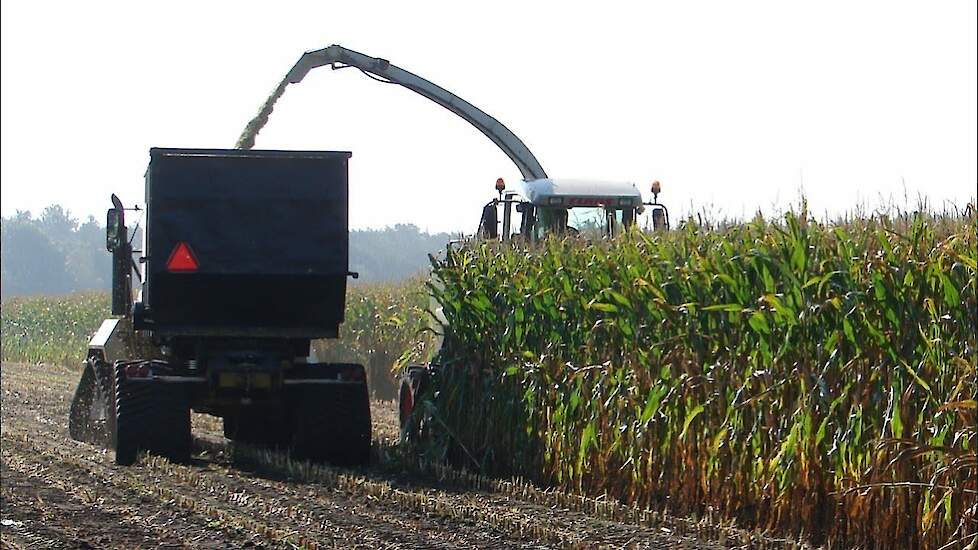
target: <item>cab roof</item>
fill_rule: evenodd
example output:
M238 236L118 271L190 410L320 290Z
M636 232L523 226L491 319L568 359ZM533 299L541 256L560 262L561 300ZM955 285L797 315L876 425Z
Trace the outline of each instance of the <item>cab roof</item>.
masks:
M596 180L543 178L545 179L525 180L521 182L521 194L532 204L546 206L556 204L549 199L554 198L564 199L559 203L565 206L595 206L599 204L607 204L606 199L615 199L614 205L621 204L621 199L631 199L632 205L637 207L642 201L642 195L634 183L628 182Z

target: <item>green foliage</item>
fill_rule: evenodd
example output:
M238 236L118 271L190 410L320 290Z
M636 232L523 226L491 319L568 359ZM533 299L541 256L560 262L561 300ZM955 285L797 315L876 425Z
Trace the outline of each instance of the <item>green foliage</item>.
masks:
M473 242L434 262L432 292L446 315L445 340L430 410L444 427L426 450L492 472L517 473L565 487L696 515L712 507L739 521L853 546L935 546L975 530L976 310L976 223L973 209L962 215L907 214L824 225L791 213L775 224L762 219L709 231L691 221L669 234L635 234L589 246L574 240L552 240L533 248Z
M430 343L430 338L425 336L429 317L426 312L429 299L421 279L415 278L398 284L381 284L353 285L348 288L345 319L340 329L340 338L333 340L317 340L313 346L317 360L336 362L356 362L366 366L371 393L380 398L393 400L396 396L396 385L393 371L399 362L419 356Z
M88 341L104 319L109 316L111 303L108 293L90 292L67 295L18 297L4 300L0 309L2 321L2 360L35 363L40 362L63 365L78 365L85 357Z
M354 285L349 288L344 324L340 327L340 339L315 341L313 345L317 358L322 361L362 363L367 367L371 390L377 396L388 399L396 397L392 368L399 361L420 356L432 339L426 337L428 296L420 279L412 279L400 284ZM104 319L110 316L110 296L102 291L64 295L17 297L4 300L2 304L2 359L6 361L76 365L84 359L88 341Z

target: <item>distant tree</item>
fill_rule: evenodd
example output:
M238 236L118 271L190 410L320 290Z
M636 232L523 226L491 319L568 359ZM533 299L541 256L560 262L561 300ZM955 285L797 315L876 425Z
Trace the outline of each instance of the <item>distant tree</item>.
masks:
M44 209L39 218L34 223L49 240L64 253L68 252L74 244L76 232L78 227L78 219L71 217L70 212L59 205L50 205Z
M3 284L2 293L4 297L21 294L62 293L79 290L106 289L110 283L110 265L105 254L98 254L98 246L104 247L104 229L91 217L82 226L69 212L59 205L51 205L37 218L33 218L29 212L18 211L15 215L2 221L3 233Z
M26 221L19 213L17 217L3 221L0 225L0 281L0 293L4 297L23 294L52 293L64 293L73 289L73 281L66 268L63 254L37 226L31 222L28 213Z
M94 217L90 216L87 221L79 225L74 233L72 246L65 251L66 262L73 275L74 285L77 289L108 289L111 285L111 256L105 248L105 228L98 223Z
M451 237L446 233L432 234L424 233L414 224L398 224L394 226L376 230L364 230L352 231L350 235L350 261L351 269L360 273L360 282L392 282L401 280L427 271L429 265L428 254L438 252L447 244Z

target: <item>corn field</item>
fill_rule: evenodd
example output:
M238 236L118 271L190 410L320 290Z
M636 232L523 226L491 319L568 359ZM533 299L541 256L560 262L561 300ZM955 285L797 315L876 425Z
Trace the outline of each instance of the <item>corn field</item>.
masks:
M406 352L411 355L419 346L423 348L430 339L425 337L428 320L427 309L429 298L422 279L418 278L395 284L382 283L351 286L348 291L345 316L345 320L341 327L339 339L314 341L313 347L318 360L333 362L355 362L363 364L367 368L368 384L372 393L380 399L394 399L396 395L396 386L392 368Z
M314 341L313 348L319 361L361 362L367 368L371 390L379 397L393 399L396 395L391 367L406 351L410 352L429 340L422 334L428 323L425 311L429 300L421 279L412 279L399 284L354 285L349 288L344 323L341 327L339 339ZM104 319L110 317L110 295L106 292L87 292L66 295L17 297L4 300L0 312L2 322L2 360L9 361L77 366L85 357L88 341Z
M88 342L103 320L110 316L110 294L103 292L85 292L73 294L53 296L30 296L10 298L4 301L0 310L2 321L2 361L41 362L60 365L78 365L85 359Z
M877 216L835 223L815 223L805 213L712 229L691 221L669 234L630 234L614 241L585 246L575 239L550 240L533 248L474 242L433 261L435 283L428 286L447 317L440 369L424 407L432 435L422 440L426 453L489 472L525 475L540 482L680 514L720 514L742 525L802 536L820 544L885 548L957 548L976 544L976 466L976 220L973 206L963 213Z

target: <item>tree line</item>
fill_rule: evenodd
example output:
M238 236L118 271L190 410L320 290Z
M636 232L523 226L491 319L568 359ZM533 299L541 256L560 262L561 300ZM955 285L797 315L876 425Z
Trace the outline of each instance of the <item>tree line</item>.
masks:
M111 259L105 248L105 226L91 216L82 222L60 205L50 205L36 216L24 210L0 219L0 295L4 297L34 294L59 294L87 290L109 290L111 283ZM452 237L447 233L428 234L412 224L398 224L384 229L353 230L350 234L350 269L360 274L359 282L395 282L427 271L429 266L428 255L443 249ZM134 243L141 243L141 235L137 233Z

